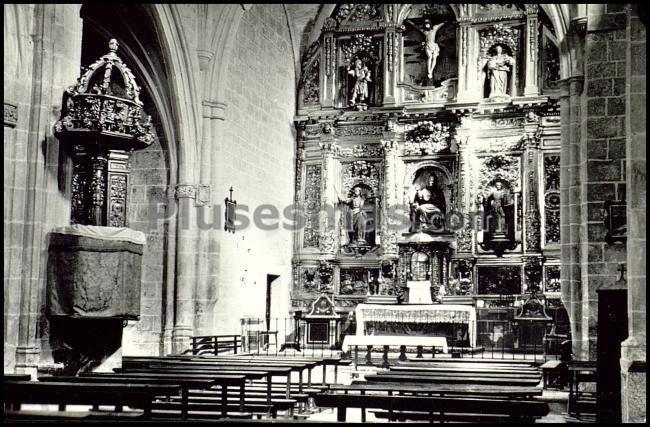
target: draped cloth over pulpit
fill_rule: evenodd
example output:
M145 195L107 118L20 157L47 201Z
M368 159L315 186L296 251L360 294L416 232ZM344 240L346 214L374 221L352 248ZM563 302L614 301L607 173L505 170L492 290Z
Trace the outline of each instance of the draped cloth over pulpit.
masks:
M137 320L140 315L140 292L141 260L146 239L144 233L126 228L106 227L76 224L71 226L55 228L50 235L49 255L47 272L48 282L48 314L52 316L70 316L74 317Z
M470 347L476 347L476 312L474 306L460 305L432 304L396 305L358 304L355 311L357 322L357 336L365 336L367 331L366 324L370 322L402 323L407 324L419 323L426 324L466 324L468 328Z

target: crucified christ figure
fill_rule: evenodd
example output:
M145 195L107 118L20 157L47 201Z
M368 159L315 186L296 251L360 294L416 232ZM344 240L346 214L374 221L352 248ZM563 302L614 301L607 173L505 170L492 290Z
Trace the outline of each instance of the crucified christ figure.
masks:
M439 45L435 42L436 32L446 23L444 22L437 24L432 27L429 19L424 19L424 29L419 29L412 21L408 20L406 21L410 24L424 35L426 41L422 43L427 57L427 77L431 80L433 77L433 71L436 65L437 58L440 52Z

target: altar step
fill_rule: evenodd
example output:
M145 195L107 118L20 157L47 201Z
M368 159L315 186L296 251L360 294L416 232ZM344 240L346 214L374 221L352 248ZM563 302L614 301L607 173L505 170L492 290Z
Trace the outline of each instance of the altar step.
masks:
M371 304L397 304L397 298L396 296L388 295L368 295L366 303Z

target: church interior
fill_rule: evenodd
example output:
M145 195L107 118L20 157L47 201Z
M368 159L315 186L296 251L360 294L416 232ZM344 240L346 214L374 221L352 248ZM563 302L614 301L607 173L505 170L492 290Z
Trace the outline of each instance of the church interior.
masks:
M49 421L374 422L646 422L646 9L638 4L117 4L4 4L4 419L14 422Z

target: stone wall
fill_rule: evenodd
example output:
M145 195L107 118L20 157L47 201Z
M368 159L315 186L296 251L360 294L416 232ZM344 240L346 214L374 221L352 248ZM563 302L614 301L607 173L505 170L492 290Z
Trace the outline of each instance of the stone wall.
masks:
M167 208L168 198L169 172L166 160L168 156L158 137L155 142L144 150L133 152L131 159L131 170L128 205L128 227L146 233L147 240L142 259L141 302L141 313L139 322L132 322L124 329L123 342L123 352L128 355L149 354L159 354L162 334L164 309L163 305L166 273L165 264L167 259L166 250L167 227L165 221L153 221L151 208L155 205L161 212Z
M79 17L79 5L4 5L4 95L5 111L4 134L4 258L4 348L5 370L15 369L33 373L37 364L50 362L47 323L43 315L45 290L45 267L47 260L47 233L55 226L67 225L69 221L69 163L52 134L54 122L59 119L62 95L65 88L74 82L80 67L80 45L81 21Z
M617 280L619 264L626 262L626 244L610 244L605 241L607 231L604 221L604 202L608 200L626 200L625 108L626 82L626 14L623 5L600 5L587 6L587 28L584 59L585 75L582 103L582 142L580 152L579 175L581 201L580 218L582 309L581 346L576 356L595 360L596 352L597 296L596 291L600 286Z
M277 274L281 276L273 285L273 317L288 317L291 247L291 233L284 229L262 230L252 224L253 213L259 205L268 204L277 207L281 217L284 207L292 203L293 193L295 142L293 123L295 111L295 83L292 51L288 26L283 8L276 5L256 5L244 12L235 38L225 86L225 117L219 139L212 141L216 155L217 176L212 193L216 195L215 204L222 205L230 187L234 188L233 196L240 206L247 205L250 211L245 215L252 221L248 227L233 234L223 232L223 210L220 219L220 230L209 244L208 272L210 279L204 295L196 295L197 302L203 306L197 316L212 317L211 323L199 320L195 333L240 333L240 318L247 316L264 318L265 309L266 274Z
M627 40L626 55L629 64L626 74L627 81L626 106L628 113L625 120L626 136L627 168L626 172L629 197L627 209L628 287L628 314L629 337L622 345L621 365L622 371L622 416L624 422L646 422L646 257L647 253L646 230L646 133L647 110L646 103L646 28L639 18L636 4L629 8L626 35Z

